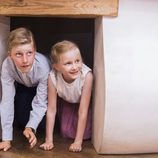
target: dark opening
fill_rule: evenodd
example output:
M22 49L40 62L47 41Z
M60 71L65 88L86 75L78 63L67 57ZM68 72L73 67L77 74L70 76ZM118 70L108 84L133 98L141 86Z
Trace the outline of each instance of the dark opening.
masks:
M26 27L30 29L33 32L37 48L37 51L49 57L50 50L52 45L59 41L64 40L70 40L76 42L79 47L85 64L88 65L92 70L93 66L94 46L94 19L85 19L77 18L79 19L71 18L61 18L41 17L11 17L11 21L10 26L11 30L12 30L19 27ZM58 122L56 119L56 125L55 130L57 134L58 131Z
M84 61L86 65L93 69L94 44L94 19L90 19L72 18L62 18L42 17L11 17L11 26L10 24L11 30L12 30L18 27L26 27L30 29L33 33L34 34L37 47L37 51L44 54L48 56L52 45L59 41L64 40L69 40L73 41L78 44L79 47Z

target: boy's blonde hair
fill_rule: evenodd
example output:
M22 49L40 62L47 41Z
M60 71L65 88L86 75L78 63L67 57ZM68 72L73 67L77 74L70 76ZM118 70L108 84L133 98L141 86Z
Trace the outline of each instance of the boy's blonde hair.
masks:
M32 43L36 51L36 47L34 39L32 32L28 29L23 27L20 28L18 28L10 32L10 34L8 40L8 52L9 52L11 51L13 47L25 44L29 44Z
M79 47L74 42L66 40L62 40L64 41L58 42L54 45L52 46L51 51L51 59L53 64L54 62L54 64L59 62L60 60L60 55L68 51L73 50L76 52L76 51L80 53Z

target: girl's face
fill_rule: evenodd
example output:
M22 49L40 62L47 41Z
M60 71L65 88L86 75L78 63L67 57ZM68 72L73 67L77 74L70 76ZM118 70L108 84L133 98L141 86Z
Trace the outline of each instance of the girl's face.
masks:
M73 82L79 75L82 67L82 59L80 53L76 51L72 50L71 50L69 51L68 51L60 55L60 61L56 64L54 64L54 68L62 74L65 81L69 83Z
M35 47L34 49L33 44L29 43L31 44L26 44L13 47L9 53L11 58L17 67L22 73L26 73L29 72L32 67L34 61L35 55Z

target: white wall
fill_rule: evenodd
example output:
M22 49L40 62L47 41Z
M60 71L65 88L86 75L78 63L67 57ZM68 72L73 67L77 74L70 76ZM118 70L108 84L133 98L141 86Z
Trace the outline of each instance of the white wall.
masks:
M10 29L10 18L0 16L0 74L1 72L1 66L3 61L7 55L6 48L6 42ZM0 85L0 100L1 98L1 83Z
M105 119L103 141L99 153L135 153L158 152L158 0L119 0L119 13L117 18L110 18L104 17L103 21L104 31L104 45L105 65L106 87Z

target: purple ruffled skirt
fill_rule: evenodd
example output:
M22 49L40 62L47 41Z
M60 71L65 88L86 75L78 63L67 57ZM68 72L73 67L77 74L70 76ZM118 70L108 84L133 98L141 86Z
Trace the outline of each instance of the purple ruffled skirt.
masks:
M57 112L59 120L60 131L61 135L65 138L70 138L74 139L76 135L77 128L78 116L79 103L70 103L66 101L59 97L58 96L57 103ZM92 111L90 106L87 118L87 124L85 130L83 139L86 140L91 138L92 128Z

